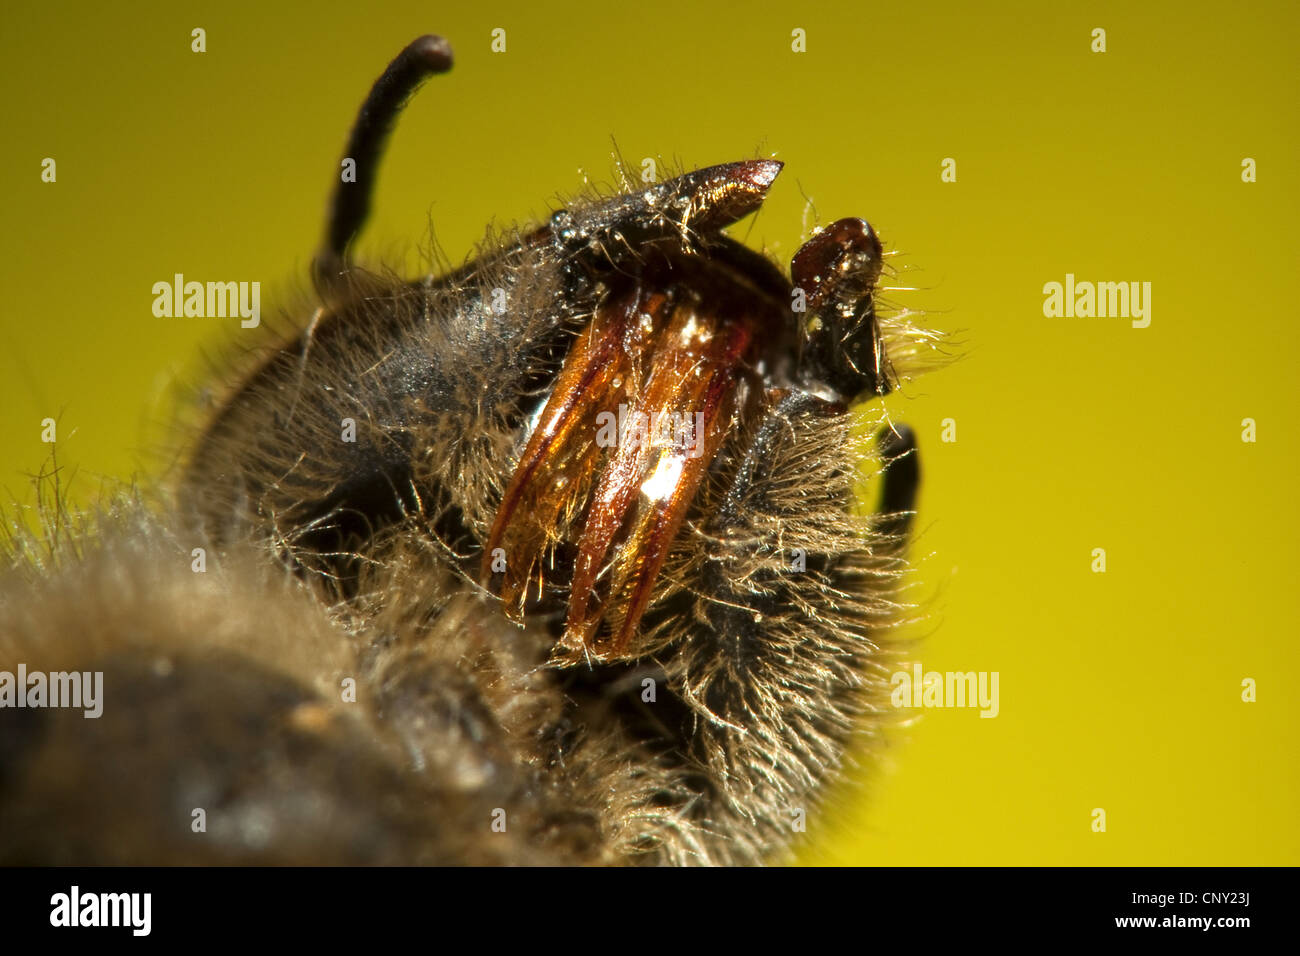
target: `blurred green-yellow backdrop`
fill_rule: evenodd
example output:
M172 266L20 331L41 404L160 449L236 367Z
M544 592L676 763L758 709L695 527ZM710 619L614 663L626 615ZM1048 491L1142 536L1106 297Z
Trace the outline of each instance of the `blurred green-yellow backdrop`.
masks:
M860 214L875 223L915 291L893 297L964 340L962 360L913 384L890 407L920 432L923 460L921 588L932 608L919 655L927 670L999 672L1000 714L930 709L869 765L868 786L810 821L806 862L918 864L1300 864L1296 592L1296 384L1297 58L1300 18L1294 3L1035 4L581 3L316 3L92 4L9 3L2 32L4 229L0 230L0 488L30 502L27 479L47 458L40 421L59 418L59 461L77 469L73 498L90 503L104 480L158 475L173 384L197 373L199 352L239 337L238 320L154 318L151 285L180 271L195 279L262 280L265 307L300 284L319 233L323 205L354 110L380 69L414 35L439 31L453 42L457 66L417 96L393 139L362 251L416 268L430 221L450 258L465 257L489 220L531 219L591 179L610 182L612 142L634 166L647 155L690 166L771 154L788 164L761 215L736 233L786 260L814 220ZM1070 274L1079 280L1151 282L1151 320L1045 317L1043 285ZM56 159L57 182L41 181L43 158ZM193 28L206 30L206 53L191 52ZM505 29L506 52L491 52L493 29ZM1106 573L1093 573L1094 548L1106 549ZM1093 809L1106 810L1106 832L1093 832ZM1243 679L1255 681L1257 701L1242 701ZM805 30L806 53L791 50L794 30ZM1255 420L1257 441L1241 440L1245 418ZM955 161L956 182L941 179L943 160ZM1255 160L1256 182L1243 182L1244 159ZM953 419L957 441L942 441L943 420Z

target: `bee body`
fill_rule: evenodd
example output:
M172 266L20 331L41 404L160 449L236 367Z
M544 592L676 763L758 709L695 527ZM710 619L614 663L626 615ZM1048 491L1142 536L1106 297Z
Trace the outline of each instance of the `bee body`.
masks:
M348 147L363 178L354 192L340 185L314 272L321 303L295 336L264 351L194 441L172 506L163 518L128 507L79 558L36 579L15 571L0 588L0 600L34 609L8 624L0 648L9 656L102 669L108 706L90 734L63 711L33 716L0 752L0 809L0 859L67 862L754 863L781 858L844 765L853 734L871 731L888 704L889 636L907 614L900 589L919 473L912 433L878 415L878 439L856 437L848 406L886 393L926 333L880 320L874 296L883 256L873 229L860 219L842 219L802 246L788 275L720 230L759 207L781 164L757 159L701 169L644 189L573 204L539 227L500 238L452 275L410 282L354 267L347 251L366 214L382 141L403 101L425 76L451 67L445 42L422 37L376 83ZM882 475L881 511L860 516L855 498L864 459ZM75 593L80 620L42 612ZM71 812L62 793L100 794Z

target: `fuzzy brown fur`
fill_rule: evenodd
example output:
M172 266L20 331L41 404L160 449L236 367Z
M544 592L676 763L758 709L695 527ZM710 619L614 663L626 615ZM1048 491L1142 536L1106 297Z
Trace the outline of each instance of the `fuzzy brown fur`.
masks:
M30 731L7 735L0 860L76 863L202 862L749 863L782 858L795 841L794 812L814 814L855 733L871 735L887 708L890 634L908 612L899 597L902 541L855 514L853 494L863 461L879 461L872 442L852 436L849 418L796 419L746 502L743 521L719 529L709 521L729 481L725 466L703 488L668 561L645 636L623 659L594 664L560 654L546 619L519 630L461 571L431 514L416 510L365 543L349 542L347 588L327 570L296 574L282 516L338 478L313 476L307 492L264 463L266 442L225 451L261 474L259 507L235 506L226 481L214 483L229 519L201 532L185 510L163 519L128 501L93 534L77 539L84 554L28 574L16 567L0 586L0 666L106 671L106 710L98 722L51 711L33 718ZM442 486L476 533L483 534L510 466L508 434L480 422L450 442L426 421L416 445L436 450L415 473L415 487ZM327 444L324 433L359 402L355 389L335 387L337 405L315 418L323 431L269 444L281 460ZM775 612L758 621L762 646L743 648L725 626L738 594L764 596ZM789 571L794 547L835 564L835 570ZM721 460L735 462L746 446L752 426L735 428ZM192 571L192 550L204 545L211 557L204 573ZM208 812L208 832L191 833L192 810ZM340 698L345 676L358 680L355 704ZM720 562L727 588L703 575L709 562ZM641 700L646 677L658 682L655 703ZM321 568L319 554L307 551L298 564ZM490 826L498 810L506 812L505 833Z

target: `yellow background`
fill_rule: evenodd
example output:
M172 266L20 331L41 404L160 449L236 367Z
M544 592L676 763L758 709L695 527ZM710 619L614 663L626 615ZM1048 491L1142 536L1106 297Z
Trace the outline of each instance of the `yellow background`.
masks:
M0 229L0 487L29 502L26 477L46 459L39 420L60 415L60 461L77 469L74 497L88 503L104 479L158 473L172 384L197 373L199 351L238 336L236 320L153 318L151 284L171 278L262 280L264 310L300 283L318 239L324 200L355 109L379 70L414 35L439 31L453 42L457 66L415 99L393 139L363 251L416 267L429 220L452 260L465 257L489 220L531 219L592 178L611 181L611 136L630 163L654 155L692 167L771 153L788 164L761 215L737 234L787 260L802 238L806 193L824 222L855 214L873 221L918 291L894 297L965 340L963 360L914 384L891 406L922 438L922 589L932 603L920 656L927 669L999 671L1001 715L985 721L972 710L933 711L892 741L860 797L841 796L839 814L812 816L807 862L918 864L1300 864L1297 767L1296 436L1297 8L1292 4L1005 4L976 12L968 4L586 3L564 11L547 3L392 4L379 13L351 0L269 8L264 4L8 4L2 32L4 229ZM1125 319L1044 318L1042 285L1070 273L1087 280L1152 282L1152 326L1134 330ZM44 156L58 160L56 185L38 178ZM507 29L507 53L489 52L493 27ZM1090 53L1092 28L1106 28L1108 52ZM1241 182L1242 158L1258 160L1258 183ZM1107 549L1108 572L1090 572L1092 548ZM940 443L940 421L955 418L959 441ZM194 26L207 29L207 53L189 51ZM956 159L958 182L940 182L942 158ZM1244 417L1258 421L1258 443L1240 441ZM1245 677L1258 681L1258 703L1239 700ZM807 53L790 52L793 28L807 30ZM1107 810L1107 833L1091 832L1094 807Z

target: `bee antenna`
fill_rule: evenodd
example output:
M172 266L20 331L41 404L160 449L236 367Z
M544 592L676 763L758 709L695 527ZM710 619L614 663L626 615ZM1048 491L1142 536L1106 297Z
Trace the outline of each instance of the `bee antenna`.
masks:
M323 245L312 264L313 275L319 289L335 284L348 265L348 247L368 218L379 164L385 145L401 111L420 85L431 76L449 71L453 62L451 47L443 37L426 34L411 42L389 65L373 86L361 107L351 132L329 205Z

